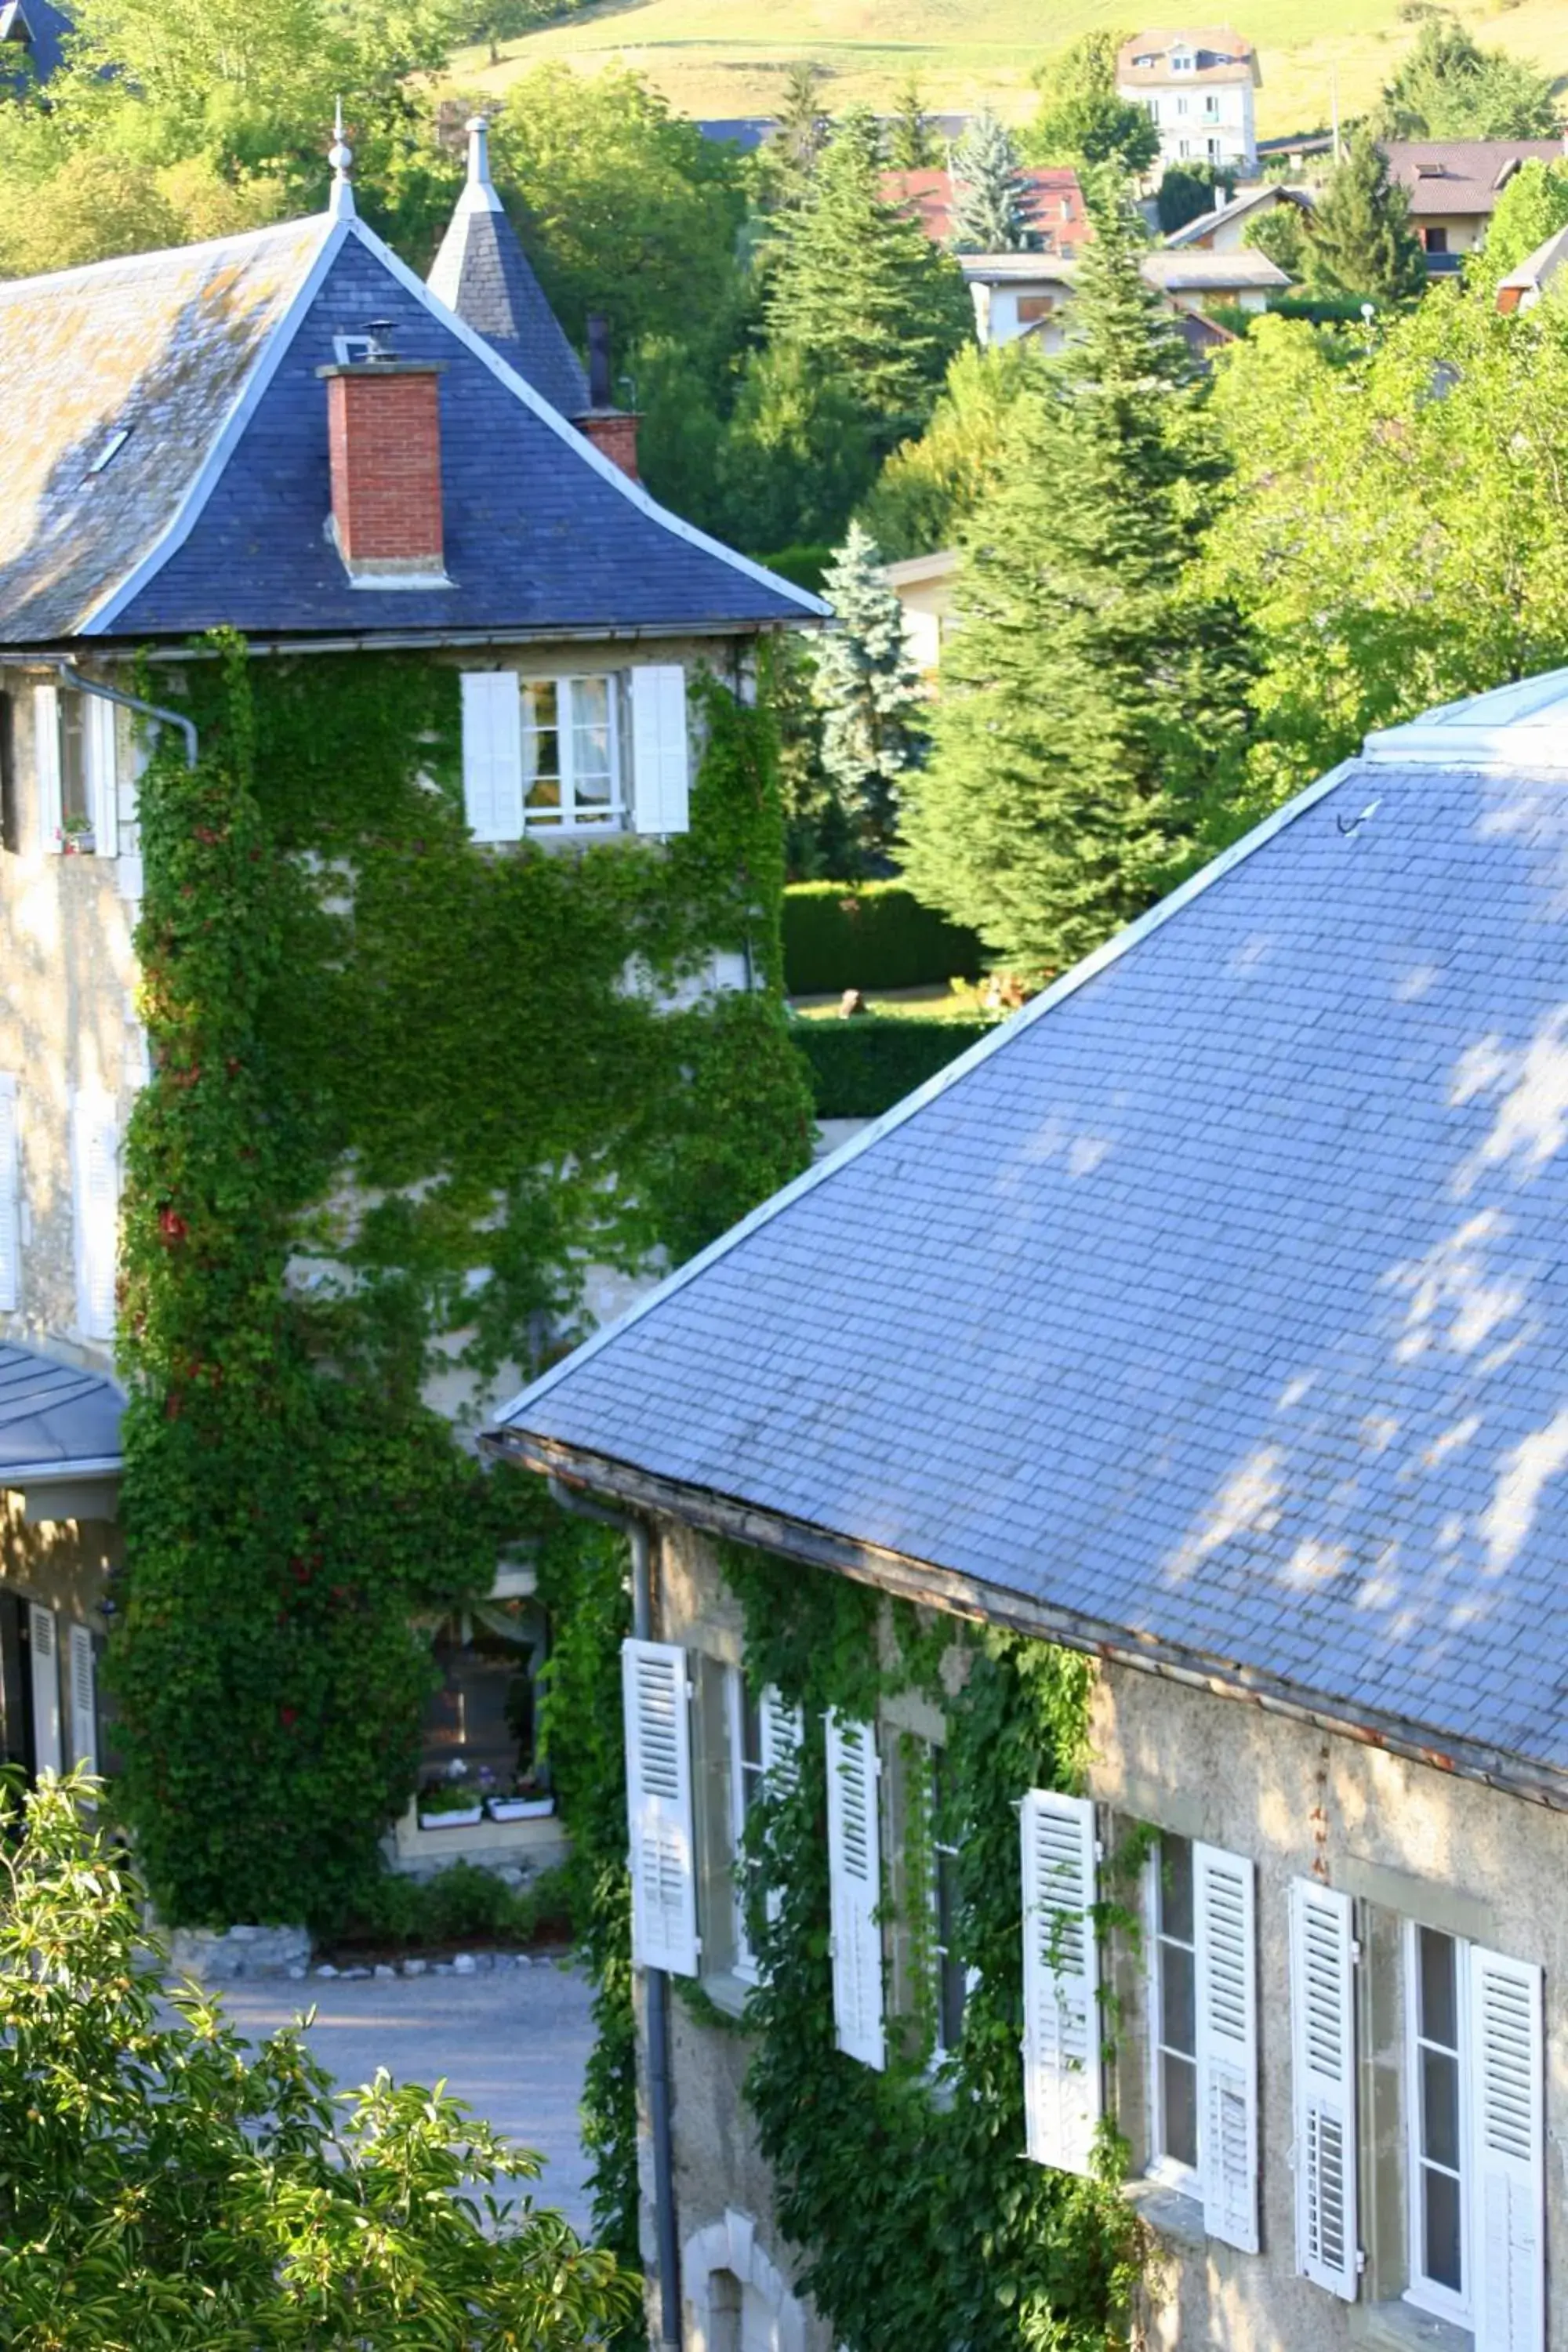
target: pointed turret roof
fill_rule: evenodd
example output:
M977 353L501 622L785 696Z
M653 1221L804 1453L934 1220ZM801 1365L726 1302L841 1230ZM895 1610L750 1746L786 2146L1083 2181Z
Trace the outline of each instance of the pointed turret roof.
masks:
M478 115L468 121L468 180L426 282L431 291L480 336L561 414L570 418L584 415L592 405L584 370L545 298L490 179L488 156L488 123Z

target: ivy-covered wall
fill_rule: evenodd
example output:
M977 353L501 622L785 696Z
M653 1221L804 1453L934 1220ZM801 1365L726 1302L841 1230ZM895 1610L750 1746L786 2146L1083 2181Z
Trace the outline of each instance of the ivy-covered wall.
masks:
M254 660L234 642L189 661L182 687L201 731L197 770L166 740L140 787L146 897L137 941L153 1076L137 1102L127 1149L121 1347L130 1383L124 1505L129 1567L109 1666L123 1719L124 1797L155 1897L172 1921L339 1917L363 1895L381 1831L410 1793L429 1658L412 1620L483 1592L501 1549L545 1532L551 1510L531 1481L479 1470L427 1401L436 1381L465 1374L472 1409L574 1332L591 1265L637 1269L697 1249L805 1162L811 1105L780 1009L782 842L770 719L713 673L693 681L703 747L687 835L665 846L619 836L589 846L477 851L462 821L457 667L422 655ZM716 953L743 954L761 985L722 996L698 987Z

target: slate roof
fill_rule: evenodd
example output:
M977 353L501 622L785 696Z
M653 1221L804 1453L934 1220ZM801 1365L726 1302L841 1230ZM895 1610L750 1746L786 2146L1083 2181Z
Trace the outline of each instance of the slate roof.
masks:
M544 295L489 175L483 122L470 126L469 176L426 281L431 292L484 339L561 414L570 418L585 415L591 404L585 373Z
M670 515L601 456L470 329L450 313L360 220L321 217L226 240L0 285L0 643L23 646L88 636L161 637L231 625L256 636L499 634L742 629L822 614L821 604ZM354 588L325 532L331 500L324 388L315 373L373 319L389 320L402 358L439 360L447 567L455 585L434 592ZM129 429L127 440L94 472L113 434Z
M121 1464L120 1423L125 1399L107 1377L75 1368L19 1344L0 1339L0 1486L119 1470Z
M0 6L0 42L13 45L28 61L23 76L9 69L9 60L0 49L0 79L15 89L24 79L37 85L47 81L62 65L64 41L74 28L71 17L49 0L5 0Z
M519 1399L501 1418L513 1444L610 1490L634 1472L678 1512L715 1496L816 1538L868 1544L1024 1601L1085 1640L1175 1661L1468 1760L1501 1753L1534 1779L1568 1773L1568 671L1381 737L865 1135L810 1173Z
M1392 180L1407 190L1415 217L1489 216L1509 177L1525 161L1562 162L1565 152L1562 140L1540 140L1379 142Z

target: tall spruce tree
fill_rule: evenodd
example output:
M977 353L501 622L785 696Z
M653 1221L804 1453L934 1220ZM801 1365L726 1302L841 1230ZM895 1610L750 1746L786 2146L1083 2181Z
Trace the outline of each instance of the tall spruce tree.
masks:
M1222 468L1203 423L1187 351L1140 275L1138 234L1123 206L1101 207L1074 304L1078 341L1018 399L1005 467L961 535L964 560L933 718L933 756L905 781L905 869L919 897L979 930L1001 960L1037 973L1064 967L1148 905L1225 791L1245 727L1247 663L1231 608L1201 599L1192 582L1192 557Z
M932 168L941 163L941 146L931 118L925 110L925 94L918 75L911 71L895 96L893 113L887 125L886 154L889 168L906 173Z
M953 150L952 167L951 242L956 250L981 253L1023 250L1027 230L1031 191L1012 137L995 114L987 108L975 116Z
M923 750L926 704L920 672L907 645L899 599L881 574L881 554L868 530L857 520L824 575L824 592L839 626L823 637L816 649L813 697L822 716L821 763L864 849L885 851L893 835L903 780Z
M881 455L922 427L940 391L949 362L973 331L972 305L957 262L930 241L918 220L880 194L883 173L879 126L868 110L846 113L821 158L805 205L782 216L768 277L764 312L772 352L795 352L822 380L837 379L857 403Z
M1312 221L1312 245L1317 270L1347 292L1389 302L1418 297L1426 286L1426 267L1421 241L1411 226L1407 192L1390 181L1386 163L1369 131L1362 129L1353 135L1342 160L1333 172Z

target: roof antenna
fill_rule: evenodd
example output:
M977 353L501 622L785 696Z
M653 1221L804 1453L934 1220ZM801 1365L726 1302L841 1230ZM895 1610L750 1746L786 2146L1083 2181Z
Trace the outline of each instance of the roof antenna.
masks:
M334 219L353 218L356 211L350 175L353 152L345 141L341 94L336 100L333 142L328 152L328 160L332 168L333 175L329 205L329 215Z

